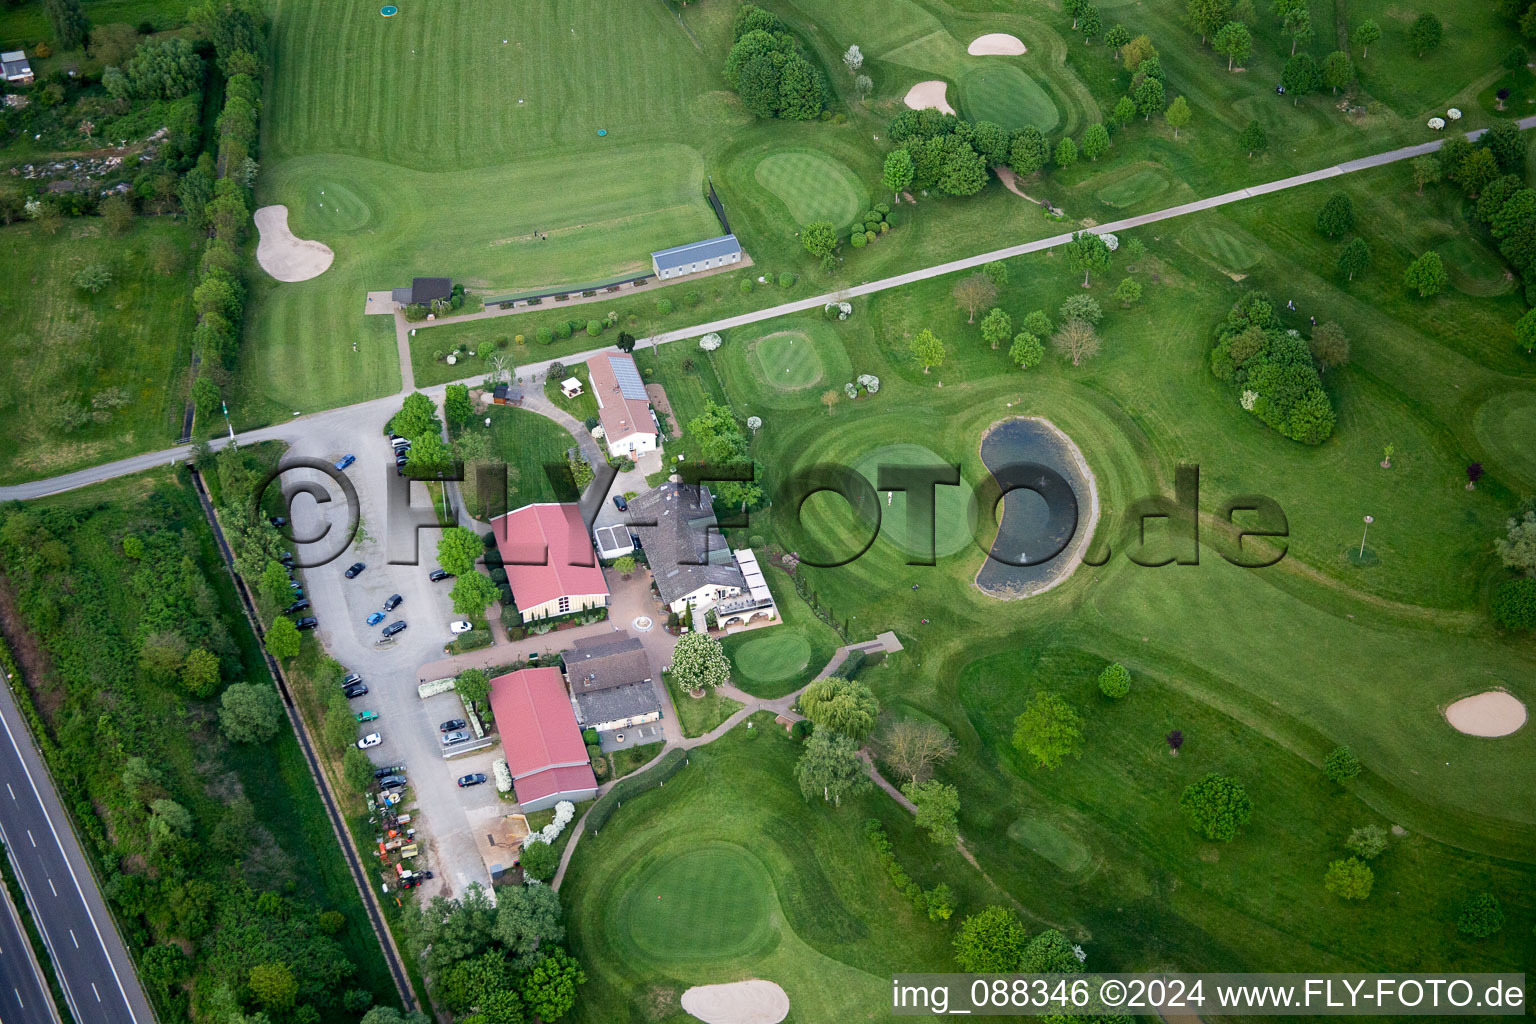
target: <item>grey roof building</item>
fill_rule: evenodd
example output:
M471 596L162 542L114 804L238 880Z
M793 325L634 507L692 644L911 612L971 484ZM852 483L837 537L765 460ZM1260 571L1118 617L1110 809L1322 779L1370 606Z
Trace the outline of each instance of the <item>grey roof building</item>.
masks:
M23 50L0 52L0 69L3 69L3 76L6 81L21 84L28 84L34 81L34 75L24 51Z
M705 486L668 482L628 502L632 532L638 534L662 600L671 607L705 588L720 588L740 592L747 584L723 535L719 532L709 489ZM632 525L654 521L654 526Z
M575 641L573 648L561 654L562 666L572 693L581 693L651 681L650 665L640 639L629 635L627 631L619 630L609 636L590 637Z
M662 706L653 682L647 681L587 692L573 692L572 698L579 724L583 727L606 731L628 727L659 719L662 712Z
M742 256L742 249L734 233L651 253L654 273L661 279L667 279L738 263Z
M411 287L393 289L391 294L394 301L403 305L429 305L433 300L450 298L452 293L452 278L438 277L415 277Z

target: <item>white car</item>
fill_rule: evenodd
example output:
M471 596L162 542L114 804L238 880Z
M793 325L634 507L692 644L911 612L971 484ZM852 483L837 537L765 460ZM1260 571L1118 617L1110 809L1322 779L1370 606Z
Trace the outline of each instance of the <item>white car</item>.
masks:
M472 631L473 625L469 620L458 620L450 623L450 629L453 634L462 634Z
M381 733L375 732L369 734L358 740L356 745L360 749L367 749L379 745L382 741Z

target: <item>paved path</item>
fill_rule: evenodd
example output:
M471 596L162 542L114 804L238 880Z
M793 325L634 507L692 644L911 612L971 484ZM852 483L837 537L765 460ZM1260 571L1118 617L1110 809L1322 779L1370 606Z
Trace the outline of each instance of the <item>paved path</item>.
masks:
M1073 235L1067 232L744 314L655 335L638 341L654 345L691 339L822 307L826 303L875 293L1065 244ZM1243 200L1413 158L1437 151L1444 140L1436 139L1304 173L1096 226L1093 233L1113 233L1223 206ZM184 446L127 458L52 478L0 488L0 501L25 500L56 493L131 474L187 457L191 446ZM303 417L236 435L240 444L275 439L287 440L312 431L336 430L345 426L355 413L388 406L392 412L400 396L394 395ZM553 361L572 365L610 348L610 346L533 363L519 369L525 377L542 376ZM397 333L405 392L415 389L409 356L408 331L401 335L398 318ZM446 384L422 390L440 401ZM1536 126L1535 115L1516 122L1523 131ZM485 378L483 372L455 383L476 383ZM229 443L226 438L211 441L215 450ZM1466 133L1472 140L1480 137L1484 130Z

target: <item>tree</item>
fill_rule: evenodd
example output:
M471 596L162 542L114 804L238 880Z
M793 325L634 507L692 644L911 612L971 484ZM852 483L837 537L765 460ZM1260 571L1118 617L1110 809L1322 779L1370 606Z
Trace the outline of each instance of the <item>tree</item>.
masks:
M1300 40L1311 37L1313 31L1311 21L1309 7L1304 3L1287 5L1282 18L1282 25L1285 31L1292 39L1291 56L1295 55L1296 47Z
M1063 323L1074 320L1079 320L1096 326L1102 319L1103 314L1100 305L1092 296L1077 294L1068 297L1062 304L1058 311L1059 316ZM1039 326L1049 330L1049 320L1041 313L1041 323L1032 324L1030 316L1026 318L1024 325L1027 329L1033 330Z
M1411 161L1411 168L1418 195L1422 195L1425 185L1436 183L1441 179L1443 171L1440 162L1433 156L1427 155L1418 157Z
M1174 130L1174 137L1178 138L1179 130L1188 124L1192 117L1192 113L1184 96L1180 95L1174 99L1165 112L1165 120Z
M1121 303L1123 307L1129 307L1141 299L1143 292L1143 286L1137 281L1132 278L1127 277L1118 284L1115 290L1115 296Z
M218 386L210 377L204 375L196 378L193 383L191 391L191 396L196 413L199 418L205 420L214 415L219 409L221 398Z
M1132 95L1137 111L1146 121L1166 107L1166 94L1163 82L1155 78L1148 77L1135 89Z
M1363 900L1369 897L1374 881L1374 874L1371 868L1355 857L1332 861L1325 875L1324 886L1327 891L1343 899L1352 900Z
M349 746L344 752L342 760L342 774L349 786L359 795L367 793L373 786L376 780L373 773L375 769L374 764L364 752L355 746Z
M1339 238L1352 229L1355 223L1352 203L1348 195L1342 192L1336 192L1329 197L1320 209L1316 219L1317 228L1325 236L1331 238Z
M1101 123L1096 123L1088 126L1084 133L1081 151L1090 161L1094 161L1110 147L1110 137L1107 127Z
M1133 38L1122 46L1120 55L1123 65L1128 73L1134 74L1144 60L1157 57L1158 53L1146 33Z
M1186 7L1186 16L1189 23L1200 34L1202 45L1226 23L1231 10L1231 0L1188 0Z
M1309 344L1309 348L1322 373L1342 365L1348 361L1350 353L1350 340L1340 325L1332 321L1327 321L1314 328Z
M1428 52L1438 47L1442 39L1443 31L1441 20L1433 12L1423 12L1413 23L1409 32L1410 42L1417 56L1422 57Z
M1448 284L1448 276L1438 252L1431 250L1417 257L1408 267L1404 276L1405 285L1409 288L1417 291L1420 297L1428 298L1437 294Z
M956 963L963 971L976 974L1011 973L1019 971L1028 938L1025 928L1011 909L994 905L965 918L953 942Z
M900 203L901 193L909 187L912 181L914 169L911 153L905 149L897 149L888 154L883 165L882 183L887 190L895 193L895 202Z
M1105 33L1104 42L1113 49L1113 59L1120 60L1120 50L1131 38L1127 29L1122 24L1116 24Z
M1216 34L1213 45L1216 51L1228 57L1229 72L1242 65L1252 53L1252 35L1247 26L1238 20L1226 24Z
M550 878L558 867L560 854L552 844L541 842L525 842L521 850L520 862L525 877L540 881L544 881Z
M1209 773L1202 779L1186 787L1180 799L1180 807L1193 828L1206 839L1223 842L1230 842L1251 816L1251 803L1244 789L1234 778L1216 773Z
M98 294L109 286L113 279L110 271L105 265L98 263L92 263L83 267L73 275L72 282L76 288L94 294Z
M1316 62L1309 54L1303 53L1291 57L1283 68L1281 82L1286 90L1293 98L1293 105L1299 104L1299 99L1316 91L1321 85L1321 74Z
M635 347L636 341L635 337L626 331L620 331L615 342L617 348L622 352L627 353L631 353Z
M60 52L81 49L84 45L91 25L81 8L80 0L45 0L44 8L53 31L54 49Z
M925 328L912 339L909 346L914 358L923 367L925 375L934 367L942 364L946 353L944 343L934 335L931 330Z
M1009 166L1019 177L1027 177L1036 173L1043 167L1050 155L1049 147L1042 132L1036 126L1026 125L1015 134L1009 149Z
M442 531L437 545L437 558L439 566L452 576L460 576L472 572L477 561L481 558L484 548L481 538L471 530L461 527L452 527Z
M1360 763L1348 746L1339 746L1326 755L1323 766L1325 776L1336 783L1343 783L1357 776L1361 769Z
M150 38L139 46L134 56L123 68L132 94L139 98L151 100L174 100L191 94L201 88L204 68L203 62L186 38Z
M1047 929L1029 942L1022 954L1019 971L1027 973L1081 973L1083 962L1079 959L1077 946L1055 929Z
M212 696L217 689L221 678L219 661L217 656L205 648L197 647L190 651L181 669L181 683L184 689L195 696L206 698Z
M1121 699L1129 693L1131 680L1131 673L1119 662L1108 665L1098 676L1098 685L1101 692L1106 696L1112 699Z
M826 407L829 415L833 413L835 406L842 396L842 391L836 388L830 388L823 392L820 398L821 403Z
M1479 938L1487 938L1501 930L1505 920L1500 901L1491 893L1483 892L1472 896L1464 904L1458 919L1457 926L1460 932Z
M1052 338L1053 347L1065 357L1071 360L1073 366L1079 366L1083 359L1090 358L1097 354L1100 346L1098 337L1092 324L1084 320L1072 319L1064 322Z
M1493 617L1503 628L1525 630L1536 629L1536 581L1529 578L1504 580L1496 589L1490 605Z
M1454 182L1461 186L1469 197L1477 197L1485 187L1499 178L1499 171L1496 159L1488 149L1477 149L1466 155L1456 166L1450 176Z
M359 1024L430 1024L429 1018L420 1011L411 1011L403 1012L393 1007L387 1006L374 1006L364 1015Z
M1029 332L1024 332L1015 336L1009 352L1009 359L1022 369L1030 369L1038 365L1044 358L1044 345L1037 336Z
M511 957L513 967L519 971L529 970L555 944L565 939L565 931L558 894L550 886L528 886L499 890L492 935Z
M487 577L472 570L455 578L450 597L455 614L468 618L478 618L484 614L487 607L498 600L499 588Z
M1371 251L1367 243L1361 238L1357 236L1348 243L1341 249L1337 262L1337 269L1342 273L1346 274L1348 280L1353 280L1355 274L1362 272L1368 267L1371 259Z
M234 683L225 690L220 700L219 721L226 738L237 743L264 743L275 737L283 713L279 698L271 687L253 683Z
M390 421L389 426L392 431L415 442L424 435L437 432L436 406L430 398L420 392L413 392L404 398L401 408Z
M248 984L254 997L263 1006L274 1011L283 1011L292 1007L298 992L298 984L291 969L285 963L269 963L254 965L249 971Z
M1061 696L1038 690L1015 721L1013 745L1022 754L1028 754L1034 758L1038 767L1053 770L1068 756L1080 757L1082 740L1081 719L1073 707Z
M1071 167L1077 161L1077 146L1069 136L1065 136L1059 141L1054 154L1054 164L1064 169Z
M1012 324L1011 319L1006 312L999 308L993 307L984 318L980 326L983 339L989 343L991 348L995 350L999 347L1000 343L1012 334Z
M1507 519L1506 536L1495 541L1495 549L1505 566L1521 572L1530 577L1536 578L1536 509L1528 505L1518 517Z
M674 648L671 674L678 685L690 692L711 691L729 681L731 666L720 641L704 633L693 632L681 637Z
M1321 75L1323 84L1329 87L1336 94L1339 89L1348 85L1354 79L1354 66L1347 53L1343 51L1334 51L1325 57L1321 66Z
M1523 175L1528 146L1524 135L1514 121L1498 120L1480 140L1493 155L1501 172L1508 175ZM1523 49L1519 54L1523 68L1525 55Z
M1066 246L1067 257L1069 265L1072 269L1083 273L1083 288L1090 287L1090 274L1095 271L1103 271L1108 268L1111 257L1110 251L1102 236L1088 232L1077 232Z
M1098 8L1090 3L1083 5L1081 9L1079 29L1086 41L1099 34L1103 31L1102 19Z
M854 85L856 90L860 93L861 97L866 97L873 87L873 81L870 76L863 74L859 74L854 77Z
M1346 848L1363 860L1371 860L1383 853L1388 845L1388 835L1386 830L1376 825L1368 825L1352 829L1345 843Z
M844 53L842 59L850 75L856 75L863 65L864 61L863 55L857 44L851 44Z
M958 281L952 288L951 294L959 306L968 312L968 323L974 323L977 310L991 305L997 298L997 287L985 273L974 273Z
M445 472L452 465L454 458L453 451L435 430L416 438L408 453L405 469L408 474L418 477L429 478Z
M528 1008L543 1021L558 1020L574 1006L577 988L588 980L578 961L557 947L536 965L524 984L522 994Z
M1108 120L1117 127L1123 127L1129 124L1136 114L1136 105L1130 96L1122 96L1117 100Z
M834 254L838 243L836 231L830 221L818 221L805 225L802 231L802 240L805 250L816 258L821 259Z
M952 757L956 748L950 734L938 723L926 720L903 720L892 724L884 739L884 760L911 783L921 782L928 778L935 766Z
M135 214L132 204L127 197L119 195L111 195L100 203L100 212L112 233L118 235L125 234L133 225Z
M278 616L266 632L265 649L275 658L281 660L296 656L301 648L301 637L293 621L285 616Z
M1261 152L1267 148L1267 136L1260 122L1255 119L1250 120L1239 136L1239 144L1240 148L1246 149L1250 158L1257 152Z
M957 819L960 805L958 789L933 779L923 783L909 782L902 786L902 791L916 807L915 820L918 827L926 829L932 841L940 846L953 846L959 838Z
M449 384L446 389L444 401L444 415L448 423L453 426L463 426L474 414L474 407L469 395L468 385L458 384Z
M870 788L871 782L855 741L839 733L818 730L806 741L804 750L796 766L796 778L806 802L818 794L827 802L840 805L841 796L855 794Z
M868 737L873 730L879 714L879 704L871 690L863 683L834 676L810 683L799 698L799 705L803 714L821 730L832 730L859 741Z
M1368 56L1368 46L1380 39L1381 31L1376 21L1368 19L1360 23L1353 32L1352 42L1362 48L1362 59Z
M983 265L982 271L997 289L1002 289L1007 285L1009 276L1006 263L999 261L991 261Z

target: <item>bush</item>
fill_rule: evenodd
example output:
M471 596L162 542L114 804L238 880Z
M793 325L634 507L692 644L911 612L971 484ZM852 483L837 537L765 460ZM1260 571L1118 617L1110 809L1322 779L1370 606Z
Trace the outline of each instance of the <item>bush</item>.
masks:
M850 244L853 249L861 248L867 245L867 239L863 233L854 233L850 239Z
M1347 746L1340 746L1329 753L1324 760L1324 773L1330 780L1341 784L1357 776L1361 769L1360 762Z
M743 278L739 285L739 289L742 295L750 294L753 290L753 281L749 278Z
M560 855L553 845L545 842L526 842L521 850L520 862L525 877L540 881L550 878L558 867Z
M551 344L555 336L555 331L546 326L544 327L539 327L536 332L536 339L539 344L544 345Z
M1374 875L1372 869L1355 857L1333 861L1325 874L1324 884L1327 891L1343 899L1362 900L1368 898L1373 887Z
M590 319L586 325L586 333L592 337L599 337L603 333L604 327L603 321L596 319Z
M793 287L797 281L797 277L794 273L785 272L779 274L777 279L779 287L786 289Z
M671 314L673 310L673 304L671 300L667 298L660 298L656 304L657 312L663 316Z
M1251 803L1242 786L1230 777L1210 772L1201 780L1186 787L1180 799L1180 805L1191 825L1201 836L1214 841L1228 842L1235 838L1239 829L1251 818Z
M1098 681L1099 688L1104 695L1112 699L1121 699L1129 693L1131 676L1128 670L1122 665L1118 663L1112 663L1101 672Z
M1509 629L1536 629L1536 581L1528 577L1504 581L1495 591L1491 607L1495 620L1503 627Z
M683 295L683 302L686 307L691 308L696 307L700 301L700 295L695 291L689 291Z
M554 331L555 335L562 340L569 339L573 333L572 327L568 321L562 321L555 326Z
M1460 932L1480 938L1492 936L1502 929L1505 920L1500 901L1490 893L1484 892L1470 897L1463 907L1458 920L1457 927Z
M1385 851L1388 841L1386 830L1375 824L1352 829L1346 841L1345 845L1348 850L1363 860L1371 860Z

